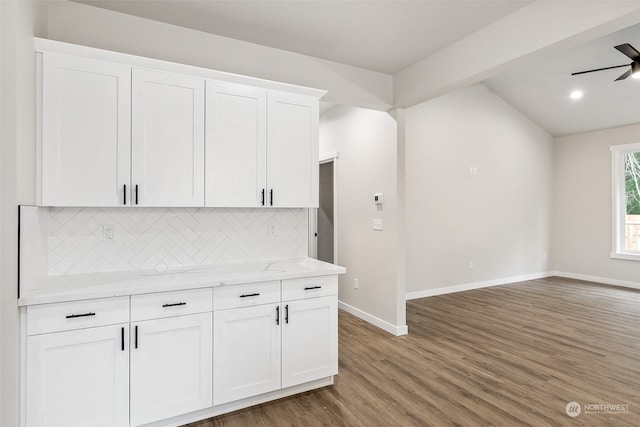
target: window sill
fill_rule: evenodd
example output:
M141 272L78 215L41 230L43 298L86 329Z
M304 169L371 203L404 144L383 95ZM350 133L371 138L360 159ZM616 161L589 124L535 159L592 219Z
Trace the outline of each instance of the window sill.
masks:
M636 261L640 261L640 253L624 252L611 252L610 254L610 258L627 260Z

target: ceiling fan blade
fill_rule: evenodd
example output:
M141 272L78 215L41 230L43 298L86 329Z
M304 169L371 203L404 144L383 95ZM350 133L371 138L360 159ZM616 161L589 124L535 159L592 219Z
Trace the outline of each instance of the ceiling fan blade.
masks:
M632 70L630 69L628 70L617 78L615 81L623 80L627 78L632 74Z
M571 75L577 75L594 72L612 69L616 68L627 67L631 65L632 64L623 64L625 65L620 65L608 67L601 68L583 71L571 73Z
M635 61L635 60L640 59L640 52L634 48L634 47L627 43L615 46L615 50L616 49L631 59Z

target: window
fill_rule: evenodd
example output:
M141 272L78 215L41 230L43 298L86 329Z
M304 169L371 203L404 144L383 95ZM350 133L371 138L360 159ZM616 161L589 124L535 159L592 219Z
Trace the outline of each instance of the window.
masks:
M635 260L640 261L640 143L614 146L610 147L612 158L612 206L613 218L612 247L611 258L617 258Z

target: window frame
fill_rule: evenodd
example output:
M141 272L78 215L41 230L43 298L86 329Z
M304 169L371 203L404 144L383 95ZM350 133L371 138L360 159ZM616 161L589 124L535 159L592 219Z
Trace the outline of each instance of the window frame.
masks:
M625 249L625 244L626 202L625 197L626 193L624 169L624 155L633 152L640 152L640 142L628 144L610 146L611 156L612 210L612 248L610 254L610 258L636 261L640 261L640 251L629 251Z

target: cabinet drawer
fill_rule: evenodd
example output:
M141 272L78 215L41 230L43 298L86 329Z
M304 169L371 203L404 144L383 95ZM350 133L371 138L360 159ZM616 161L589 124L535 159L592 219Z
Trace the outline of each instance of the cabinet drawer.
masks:
M212 288L202 288L200 289L154 293L150 294L137 295L131 296L131 322L145 320L170 317L197 313L212 312Z
M33 335L53 332L64 331L129 322L129 296L121 296L123 297L104 298L58 303L27 306L27 335Z
M284 301L318 297L338 294L338 275L332 275L330 276L320 276L294 279L284 280L282 282L282 300Z
M229 285L214 288L214 310L253 306L257 305L280 302L280 281L272 281L268 282L260 282L247 284Z

